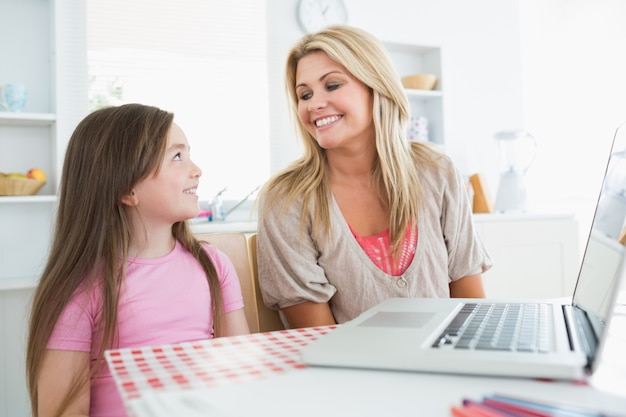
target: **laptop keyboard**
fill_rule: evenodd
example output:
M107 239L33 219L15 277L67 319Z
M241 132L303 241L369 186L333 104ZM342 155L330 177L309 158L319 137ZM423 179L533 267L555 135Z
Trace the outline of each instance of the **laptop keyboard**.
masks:
M552 310L548 304L519 303L498 303L486 304L468 303L458 312L456 316L432 346L438 348L449 345L457 349L468 349L502 351L534 352L547 353L553 351L553 329Z

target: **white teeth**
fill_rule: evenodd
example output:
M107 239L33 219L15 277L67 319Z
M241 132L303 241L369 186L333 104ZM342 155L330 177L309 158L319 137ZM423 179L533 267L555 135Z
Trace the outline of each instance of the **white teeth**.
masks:
M338 116L332 116L330 117L329 117L322 119L316 121L315 124L318 127L322 127L332 123L340 119L340 117Z
M197 188L190 188L192 189L184 190L185 195L186 194L196 194L196 192Z

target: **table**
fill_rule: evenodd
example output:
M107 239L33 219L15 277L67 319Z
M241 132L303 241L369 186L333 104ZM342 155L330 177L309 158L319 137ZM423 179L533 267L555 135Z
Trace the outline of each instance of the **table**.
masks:
M626 361L620 356L626 349L626 307L617 312L610 328L611 339L604 362L590 381L579 383L512 378L441 375L421 373L309 367L299 362L299 348L333 330L336 326L296 329L169 345L107 351L106 359L130 415L137 417L182 416L304 416L451 416L450 406L461 404L463 397L478 400L484 395L499 393L546 401L556 399L568 404L584 406L616 416L626 416Z

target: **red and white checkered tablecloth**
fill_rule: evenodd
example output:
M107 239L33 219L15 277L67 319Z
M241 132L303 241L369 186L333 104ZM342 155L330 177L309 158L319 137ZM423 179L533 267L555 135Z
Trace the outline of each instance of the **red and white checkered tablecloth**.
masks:
M111 350L105 352L105 358L124 401L141 397L142 393L161 390L209 388L261 379L273 374L291 371L307 367L299 361L299 351L301 347L336 328L336 326L326 326L301 329L295 329L245 335L167 345Z

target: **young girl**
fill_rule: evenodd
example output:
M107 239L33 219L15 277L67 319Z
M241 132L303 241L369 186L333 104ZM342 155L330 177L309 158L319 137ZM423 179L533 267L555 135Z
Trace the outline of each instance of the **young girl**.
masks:
M27 375L33 416L126 416L122 402L103 357L104 349L172 343L249 333L238 278L230 260L216 248L199 242L192 235L185 220L196 216L199 210L197 191L201 170L191 161L188 142L183 132L173 121L173 114L150 106L131 104L94 111L80 123L71 137L64 161L55 233L49 258L34 297L27 349Z

